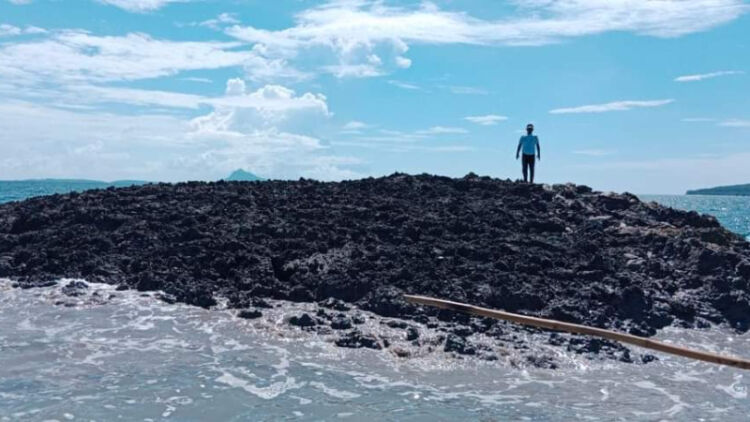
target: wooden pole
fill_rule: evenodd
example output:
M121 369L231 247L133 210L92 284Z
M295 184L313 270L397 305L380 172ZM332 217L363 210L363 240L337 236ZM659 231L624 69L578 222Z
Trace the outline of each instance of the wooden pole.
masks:
M605 329L541 318L526 316L503 311L489 309L451 301L422 296L403 295L408 302L486 317L504 320L526 325L560 331L595 336L630 344L645 348L707 362L730 366L743 369L750 370L750 360L727 356L685 348L629 334L617 332Z

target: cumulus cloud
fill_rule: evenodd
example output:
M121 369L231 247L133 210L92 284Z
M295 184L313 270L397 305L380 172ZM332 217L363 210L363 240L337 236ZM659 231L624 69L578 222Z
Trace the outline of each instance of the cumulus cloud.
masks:
M507 116L495 115L482 115L478 116L471 116L465 117L465 120L469 121L476 124L486 126L490 126L497 125L499 122L507 120L509 118Z
M176 115L138 114L119 114L86 110L69 110L17 101L0 103L0 131L3 135L0 150L0 157L5 177L16 178L41 177L83 177L103 179L130 178L172 181L191 179L214 179L226 176L231 170L242 167L271 178L315 177L326 181L361 176L355 169L361 163L357 158L337 155L317 137L303 133L291 116L281 120L267 120L260 110L219 107L207 114L191 119Z
M744 71L737 71L733 70L731 71L719 71L701 74L697 74L680 76L674 79L674 81L679 82L692 82L724 76L744 74Z
M250 169L267 177L281 178L312 177L328 180L354 177L360 174L354 170L360 163L356 158L339 156L314 133L322 120L331 116L325 96L311 93L298 94L283 85L266 85L255 88L245 81L237 78L228 80L224 95L211 97L173 92L78 84L69 85L47 92L35 90L33 102L48 102L46 106L18 100L0 102L0 130L3 140L0 144L0 156L13 157L13 163L0 162L7 177L71 176L101 178L152 178L161 180L210 179L224 176L230 170L241 167ZM108 102L147 107L144 113L132 108L127 114L101 112L98 106ZM156 114L159 108L190 110L190 117L183 113ZM96 163L81 169L81 159ZM69 173L74 168L83 173Z
M634 101L630 100L612 102L603 104L586 105L566 108L559 108L550 110L550 113L555 114L589 113L599 113L615 111L627 111L636 108L658 107L672 103L674 99L666 99L664 100Z
M422 2L418 7L403 7L387 6L384 1L366 0L346 1L336 0L304 11L296 15L294 25L286 29L272 30L236 25L227 29L227 34L244 41L263 46L263 58L270 59L296 60L301 66L305 57L314 54L333 62L316 70L331 73L339 77L368 77L387 72L390 65L396 68L410 67L412 61L405 56L409 44L533 45L547 44L570 38L616 31L658 37L675 37L709 29L735 19L748 11L748 6L741 0L654 0L646 1L606 0L549 0L515 1L516 12L505 18L494 20L483 19L465 13L445 10L430 2ZM382 66L368 63L367 58L372 53L384 58Z

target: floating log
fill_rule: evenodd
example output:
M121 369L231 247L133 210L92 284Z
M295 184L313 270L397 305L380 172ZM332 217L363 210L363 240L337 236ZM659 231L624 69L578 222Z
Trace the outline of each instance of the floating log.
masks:
M750 360L690 349L634 335L593 327L554 320L528 316L470 305L457 302L416 295L404 295L405 300L412 303L424 305L486 317L509 321L520 324L553 330L600 337L666 353L717 364L725 365L748 370L750 366Z

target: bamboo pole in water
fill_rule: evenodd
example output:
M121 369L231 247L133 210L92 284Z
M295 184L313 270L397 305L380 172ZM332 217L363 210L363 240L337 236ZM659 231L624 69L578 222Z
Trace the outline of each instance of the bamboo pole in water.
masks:
M502 311L489 309L456 302L423 296L409 295L404 295L405 300L412 303L431 306L454 311L509 321L520 324L560 331L595 336L630 344L645 348L707 362L730 366L743 369L750 370L750 360L690 349L669 344L646 338L599 328L547 319L533 317Z

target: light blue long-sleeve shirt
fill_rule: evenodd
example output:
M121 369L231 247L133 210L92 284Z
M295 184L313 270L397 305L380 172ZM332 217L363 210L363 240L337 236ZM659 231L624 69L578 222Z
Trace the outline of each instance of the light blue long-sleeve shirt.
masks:
M536 153L537 146L539 143L538 137L535 135L523 135L519 141L519 145L522 149L522 153L526 155L535 155Z

